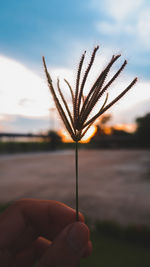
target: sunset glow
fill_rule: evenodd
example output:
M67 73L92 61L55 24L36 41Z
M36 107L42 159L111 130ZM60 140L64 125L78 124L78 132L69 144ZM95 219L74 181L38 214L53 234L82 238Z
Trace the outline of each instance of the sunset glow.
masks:
M111 135L113 131L113 129L120 131L124 131L130 133L131 133L135 132L136 128L136 124L132 123L133 124L117 124L110 126L105 126L103 130L106 135Z
M131 133L133 133L136 129L136 124L115 124L117 125L110 126L106 126L105 129L103 129L106 135L111 135L112 133L112 129L125 131ZM95 134L97 130L96 126L94 125L92 125L90 129L87 132L83 138L81 142L82 143L89 143L91 139ZM63 142L66 143L68 143L73 142L69 134L66 130L62 129L58 131L58 133L61 137Z
M83 138L80 143L86 143L90 142L91 139L95 134L97 130L97 129L95 125L92 125L87 132ZM60 130L59 130L58 134L62 137L62 141L66 143L68 143L73 142L69 134L66 130L62 129Z
M132 133L136 130L136 124L116 124L113 128L117 130L122 130L127 132Z

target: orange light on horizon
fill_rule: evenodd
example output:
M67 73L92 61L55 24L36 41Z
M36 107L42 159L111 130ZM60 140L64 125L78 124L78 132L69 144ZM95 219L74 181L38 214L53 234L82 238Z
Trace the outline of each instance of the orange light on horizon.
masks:
M95 134L97 130L96 126L94 125L92 125L87 132L80 142L81 143L86 143L90 142L91 139ZM64 129L60 129L62 130L59 130L58 134L61 136L62 140L64 143L68 143L73 142L73 141L70 136L68 132Z
M105 127L104 129L104 133L107 135L111 135L112 133L112 127Z
M135 132L137 126L135 125L137 124L132 123L134 124L117 124L112 127L117 130L121 130L131 133Z
M106 135L111 135L113 130L112 129L118 130L122 130L131 133L135 132L136 128L136 124L118 124L111 126L107 126L103 129ZM83 138L80 142L81 143L89 143L91 139L95 134L97 130L97 129L96 125L92 125ZM73 142L69 134L65 129L62 129L58 131L58 133L61 137L63 142L65 143L69 143Z

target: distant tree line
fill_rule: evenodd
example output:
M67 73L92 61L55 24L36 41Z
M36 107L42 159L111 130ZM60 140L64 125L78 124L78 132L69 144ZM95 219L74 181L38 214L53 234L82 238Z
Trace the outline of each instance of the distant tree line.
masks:
M137 118L136 121L137 125L137 129L135 133L136 136L138 140L140 146L149 147L150 147L150 113L147 113L145 116Z
M136 121L137 127L135 132L133 133L129 133L123 130L116 130L116 129L112 127L111 130L111 134L108 135L106 130L107 128L105 124L110 120L111 116L105 115L101 120L96 127L97 127L97 131L91 141L92 146L96 148L150 148L150 113L149 113L145 115L145 116L137 118Z
M97 130L94 136L89 144L80 144L80 147L87 148L91 148L118 149L122 148L126 149L135 148L150 148L150 112L144 116L137 118L136 121L137 126L136 131L132 134L122 130L117 130L112 127L111 130L111 134L107 134L106 128L108 122L111 118L110 114L103 116L97 126ZM49 151L57 149L61 149L72 148L74 144L70 143L62 143L61 137L59 136L57 132L53 131L48 131L47 135L41 136L43 135L37 135L27 134L22 136L34 138L32 137L42 137L41 141L20 142L14 141L16 140L4 142L3 143L2 139L3 133L0 137L0 153L15 153L30 152ZM13 139L15 134L12 134Z

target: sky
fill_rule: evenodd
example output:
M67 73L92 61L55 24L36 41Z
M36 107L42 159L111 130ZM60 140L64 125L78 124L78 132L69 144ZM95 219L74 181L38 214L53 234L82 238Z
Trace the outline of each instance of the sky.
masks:
M110 100L122 90L137 76L139 81L136 86L114 107L110 111L112 115L112 123L118 124L120 123L131 124L135 122L136 117L141 116L150 111L150 1L146 0L107 0L103 1L95 0L78 0L74 1L68 0L0 0L0 132L43 132L49 129L58 128L62 126L55 113L54 105L47 86L41 59L44 54L48 67L55 84L57 77L61 78L61 86L68 100L68 93L63 81L63 77L67 78L74 87L78 64L83 50L87 50L87 64L93 49L96 45L100 46L95 63L91 72L86 91L89 88L96 77L109 61L112 55L120 53L122 56L112 70L112 75L126 58L128 61L128 65L120 77L110 89Z

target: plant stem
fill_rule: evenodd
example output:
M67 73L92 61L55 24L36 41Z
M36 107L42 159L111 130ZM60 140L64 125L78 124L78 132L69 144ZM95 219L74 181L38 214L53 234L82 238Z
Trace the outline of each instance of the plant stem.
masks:
M76 176L76 221L80 220L79 219L79 205L78 190L78 141L76 141L75 144L75 162ZM78 267L80 267L80 263L79 262Z
M75 144L75 162L76 176L76 221L80 220L79 219L79 206L78 191L78 141L76 141Z

